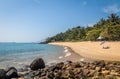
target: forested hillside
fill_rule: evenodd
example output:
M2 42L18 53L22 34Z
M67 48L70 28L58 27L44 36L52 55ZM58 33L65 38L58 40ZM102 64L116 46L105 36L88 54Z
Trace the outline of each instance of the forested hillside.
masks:
M91 26L84 27L78 26L74 28L70 29L69 28L66 32L62 33L62 32L54 36L50 37L47 38L45 42L48 43L48 42L52 42L67 41L96 41L99 36L103 37L105 40L110 41L120 41L120 17L115 14L111 14L107 19L100 19L100 21L95 24L91 27Z

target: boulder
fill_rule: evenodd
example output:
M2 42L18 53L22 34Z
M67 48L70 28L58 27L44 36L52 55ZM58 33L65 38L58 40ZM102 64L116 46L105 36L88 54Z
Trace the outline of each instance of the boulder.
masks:
M18 70L14 67L8 67L4 70L7 72L11 70L11 69L15 69L16 71Z
M0 79L8 79L6 75L6 73L4 69L0 69Z
M8 67L10 68L6 69L6 75L10 78L14 78L18 77L17 69L13 67Z
M30 65L31 70L36 70L40 69L45 68L45 64L42 58L38 58L34 60Z

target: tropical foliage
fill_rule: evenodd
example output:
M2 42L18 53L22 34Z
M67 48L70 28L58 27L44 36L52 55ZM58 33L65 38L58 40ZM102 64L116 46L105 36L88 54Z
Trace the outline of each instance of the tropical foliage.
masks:
M100 21L95 24L91 27L91 26L84 27L78 26L74 28L70 29L69 28L66 32L57 34L57 35L47 38L45 42L49 43L48 42L64 41L90 41L88 40L92 41L96 41L99 36L102 36L105 40L112 41L120 41L120 20L119 16L115 15L117 14L112 14L106 19L100 19Z

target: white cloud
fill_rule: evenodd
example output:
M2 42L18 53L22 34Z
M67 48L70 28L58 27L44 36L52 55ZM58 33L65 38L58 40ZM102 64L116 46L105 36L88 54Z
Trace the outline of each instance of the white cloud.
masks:
M120 12L120 7L119 9L118 5L114 4L115 5L106 6L108 7L103 8L103 11L106 13L116 13Z
M87 4L87 2L85 0L83 3L82 1L82 6L88 5Z
M91 24L84 24L83 26L87 27L86 26L92 27L94 24L95 23L89 23Z

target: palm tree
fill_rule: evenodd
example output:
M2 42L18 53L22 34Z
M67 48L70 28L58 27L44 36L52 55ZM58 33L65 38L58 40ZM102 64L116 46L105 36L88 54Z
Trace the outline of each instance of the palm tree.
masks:
M107 20L110 26L111 24L112 26L115 25L119 24L119 20L120 20L119 16L115 15L117 14L112 13L109 17L108 15L108 20Z

